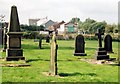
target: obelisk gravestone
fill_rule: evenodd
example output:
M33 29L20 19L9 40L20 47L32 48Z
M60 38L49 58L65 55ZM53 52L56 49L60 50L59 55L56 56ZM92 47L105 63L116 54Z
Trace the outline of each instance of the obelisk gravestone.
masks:
M16 6L12 6L11 9L10 22L9 23L7 35L7 43L6 56L7 56L6 59L7 61L11 61L11 60L15 61L19 60L23 60L26 58L24 57L23 56L23 50L21 48L21 40L22 32L20 30L19 17L18 19L17 7Z

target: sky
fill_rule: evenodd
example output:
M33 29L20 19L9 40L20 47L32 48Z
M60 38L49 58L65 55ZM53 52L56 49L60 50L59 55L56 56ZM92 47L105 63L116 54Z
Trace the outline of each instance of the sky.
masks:
M118 4L119 0L0 0L0 15L5 15L5 21L9 21L10 14L11 8L13 5L17 6L18 14L20 23L23 24L28 24L28 19L33 18L43 18L47 16L48 18L54 21L58 21L59 22L63 20L66 22L70 21L72 19L70 18L76 17L80 18L81 21L85 21L85 19L90 18L96 20L100 22L101 21L105 21L109 24L118 23Z

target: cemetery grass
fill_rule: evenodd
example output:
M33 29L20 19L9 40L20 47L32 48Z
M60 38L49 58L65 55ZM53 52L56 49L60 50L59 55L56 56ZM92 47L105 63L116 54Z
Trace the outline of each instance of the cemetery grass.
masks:
M47 76L43 74L43 72L47 72L49 71L50 59L50 44L45 42L43 39L42 46L43 49L39 49L38 44L38 42L34 42L34 40L32 39L22 39L22 45L24 56L26 59L26 63L30 64L32 66L22 67L2 67L2 82L118 82L118 66L108 65L101 65L91 64L81 60L80 59L86 58L90 59L94 57L95 51L98 45L97 46L97 41L91 40L86 40L86 46L85 51L87 54L87 56L81 57L77 57L73 55L74 51L74 40L58 40L57 42L59 47L58 52L58 58L57 56L58 62L57 61L58 69L58 75L60 75L60 77ZM113 48L114 54L110 54L111 59L112 58L116 58L118 55L118 42L113 42ZM2 58L5 58L5 52L2 53Z

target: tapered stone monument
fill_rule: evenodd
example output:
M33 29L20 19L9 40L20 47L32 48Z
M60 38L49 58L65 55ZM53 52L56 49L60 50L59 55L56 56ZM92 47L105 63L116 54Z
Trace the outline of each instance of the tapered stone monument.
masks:
M57 75L57 52L58 46L56 40L56 36L54 32L51 43L51 51L50 64L50 69L49 74L54 76Z
M98 60L109 59L109 55L107 55L107 53L105 49L103 48L102 47L102 37L101 36L105 34L103 33L102 33L100 28L99 28L97 33L94 35L98 36L98 42L99 46L97 50L95 55L95 59Z
M7 44L6 55L6 60L9 61L13 61L11 60L16 61L21 60L25 60L25 57L23 57L23 50L21 48L21 40L22 32L20 30L19 17L18 19L17 7L16 6L12 6L11 9L10 22L9 23L7 35L7 42L8 46Z

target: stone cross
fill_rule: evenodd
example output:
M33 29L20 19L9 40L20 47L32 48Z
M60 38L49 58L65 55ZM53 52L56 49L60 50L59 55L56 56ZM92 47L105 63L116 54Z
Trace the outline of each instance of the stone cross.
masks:
M51 44L51 51L50 64L50 74L54 76L57 75L57 52L58 46L56 41L56 37L55 32L52 37Z
M99 28L97 33L94 35L98 36L99 47L102 47L102 39L101 35L104 35L104 33L102 33L100 28Z

